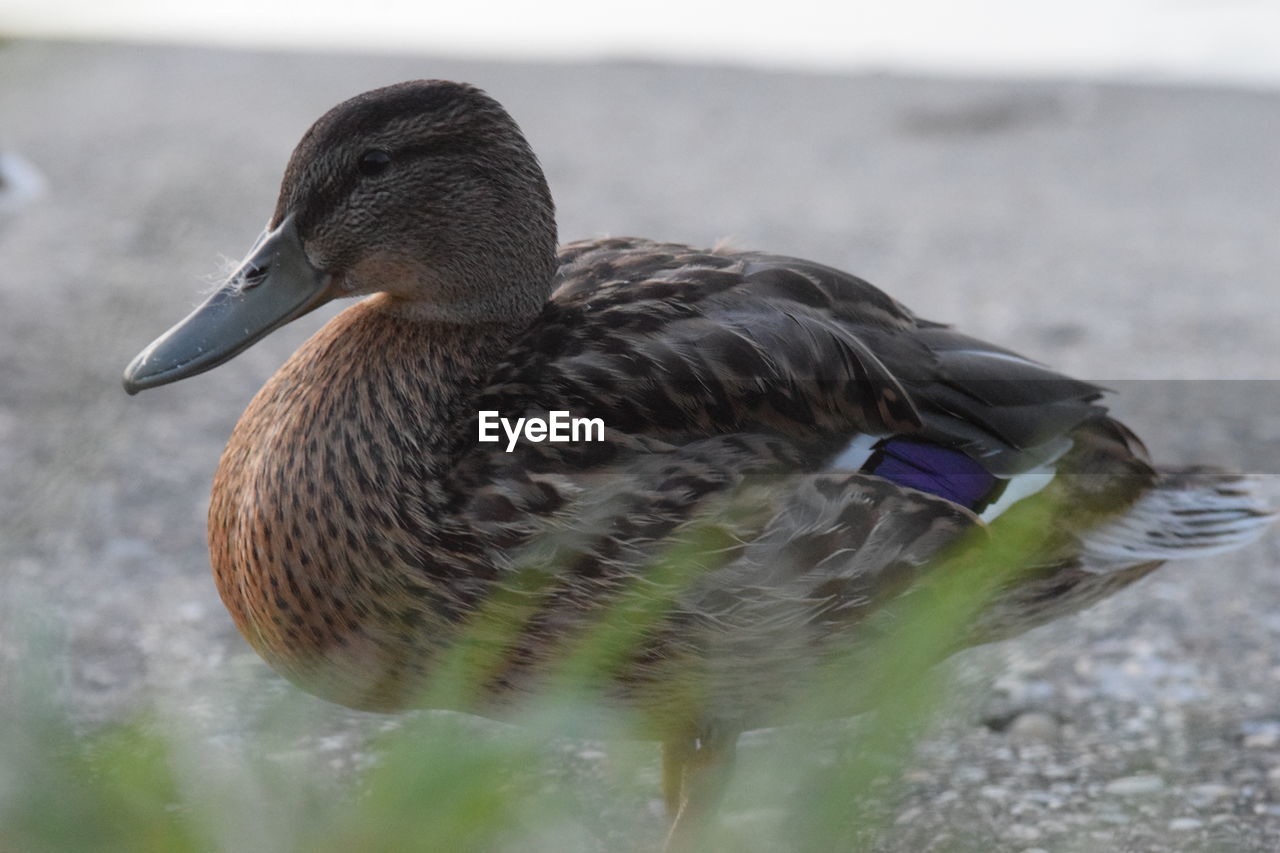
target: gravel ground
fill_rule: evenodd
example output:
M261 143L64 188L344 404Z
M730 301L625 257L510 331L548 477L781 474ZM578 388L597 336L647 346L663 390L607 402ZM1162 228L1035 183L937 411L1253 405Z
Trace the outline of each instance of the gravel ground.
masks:
M23 204L0 205L0 662L30 660L34 635L58 640L52 676L77 719L109 720L154 700L199 716L213 733L232 736L247 723L215 698L228 683L261 678L255 694L284 692L236 635L208 578L203 519L212 472L229 429L256 388L324 317L307 317L212 374L130 400L119 390L119 370L139 348L185 313L266 221L287 153L312 120L342 98L377 85L423 75L465 79L487 87L521 122L549 172L564 238L630 233L707 245L720 239L821 260L860 273L926 315L1118 389L1117 409L1166 462L1225 462L1274 476L1280 437L1280 342L1275 301L1280 291L1280 95L1225 90L1156 88L1077 82L952 81L873 76L826 76L632 64L530 66L442 59L269 54L171 48L11 42L0 45L0 142L44 172L46 194ZM963 657L953 666L961 679L994 686L966 692L915 758L885 850L1071 851L1272 850L1280 847L1280 537L1273 535L1245 552L1171 567L1083 615ZM369 758L361 745L388 721L321 705L296 747L326 767L358 767ZM653 804L603 794L600 808L658 837ZM606 745L566 745L567 772L604 773ZM724 819L749 827L760 814L730 795ZM746 756L772 736L765 731L746 738ZM831 726L833 749L849 731Z

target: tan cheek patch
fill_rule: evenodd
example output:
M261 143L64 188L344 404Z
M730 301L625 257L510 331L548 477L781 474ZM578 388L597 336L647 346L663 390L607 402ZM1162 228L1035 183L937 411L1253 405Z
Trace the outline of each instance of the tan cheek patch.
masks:
M411 298L421 298L429 295L432 290L430 283L433 276L425 266L404 256L385 254L375 254L364 258L350 268L344 277L342 288L351 295L380 292Z

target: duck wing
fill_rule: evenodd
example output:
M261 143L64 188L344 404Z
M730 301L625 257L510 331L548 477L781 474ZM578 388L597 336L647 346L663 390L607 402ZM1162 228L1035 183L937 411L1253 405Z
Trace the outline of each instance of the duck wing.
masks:
M740 728L772 719L767 708L783 708L799 662L837 638L858 644L874 633L865 621L934 576L942 552L979 530L1019 529L1003 516L987 524L964 482L1037 485L1009 500L1042 521L1035 540L958 645L1004 637L1087 605L1135 580L1175 553L1163 542L1188 503L1213 514L1196 545L1235 547L1271 517L1228 477L1207 474L1168 500L1179 480L1150 467L1140 441L1098 404L1103 389L917 316L863 280L819 264L775 255L707 251L637 240L606 240L565 246L553 299L480 394L481 407L526 416L559 409L604 420L604 442L532 443L475 453L460 516L507 564L547 566L554 593L531 621L522 660L537 659L545 636L561 634L633 587L650 592L663 581L653 570L671 551L712 531L704 546L683 555L692 572L668 591L672 610L644 636L619 690L661 689L673 666L702 667L718 715ZM849 449L861 442L872 449L853 459Z
M542 539L586 574L615 575L651 559L664 540L692 521L722 512L709 507L729 493L737 539L753 542L800 497L824 483L833 512L875 517L878 532L908 546L908 531L882 518L878 503L831 490L828 474L840 482L877 483L882 503L920 502L956 530L981 524L975 514L1021 474L1038 481L1061 480L1057 490L1093 522L1133 502L1152 476L1136 437L1104 416L1099 387L1055 372L1031 360L922 319L862 279L816 263L776 255L710 251L631 238L569 244L561 250L559 283L544 313L515 345L480 397L479 408L525 417L561 410L603 421L606 441L563 444L521 442L512 452L492 447L475 454L468 475L456 478L468 518L484 527L484 539L508 546ZM768 565L818 566L836 553L861 555L835 573L867 579L896 561L836 536L827 555L811 543L770 557ZM1092 476L1062 480L1051 467L1058 463ZM807 577L817 584L836 575L820 571ZM850 458L850 447L865 444L860 458Z
M1064 376L1019 355L921 319L880 290L857 277L817 263L777 255L711 251L634 239L612 239L571 244L561 250L558 285L548 306L495 376L485 403L511 411L562 409L602 419L613 431L681 444L714 435L765 432L789 439L812 471L831 465L856 436L910 436L962 452L999 477L1025 471L1063 455L1073 428L1105 413L1097 403L1103 388Z

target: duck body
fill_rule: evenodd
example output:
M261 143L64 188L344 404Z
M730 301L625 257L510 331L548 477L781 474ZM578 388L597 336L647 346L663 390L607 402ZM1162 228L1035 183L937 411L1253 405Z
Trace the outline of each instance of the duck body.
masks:
M1038 583L1024 577L1024 592L1051 585L1056 593L1033 607L1015 596L959 644L1006 635L1087 604L1155 568L1150 558L1103 572L1076 553L1079 532L1130 505L1157 479L1135 438L1103 413L1099 389L923 320L862 280L803 260L752 253L712 252L642 240L612 239L564 246L552 296L533 324L458 324L416 320L396 300L378 295L345 311L307 342L254 399L233 434L215 481L210 513L211 549L217 586L243 634L274 667L308 689L350 706L387 711L414 705L473 614L531 565L552 566L551 595L513 642L508 664L470 710L495 711L539 686L536 675L672 543L702 524L721 525L747 547L708 562L705 576L675 598L671 613L619 674L612 693L667 726L665 685L694 677L707 692L697 712L740 729L775 723L809 667L850 642L850 624L917 578L945 547L979 526L982 497L1046 463L1073 473L1106 469L1105 484L1063 476L1055 489L1073 508L1045 553ZM861 470L843 454L852 444L895 441L941 450L956 479L982 480L968 505ZM534 417L558 409L605 423L603 442L478 442L478 412ZM977 421L955 421L957 393L983 414ZM950 360L955 352L966 373L955 376Z
M211 557L219 591L244 636L275 668L308 690L355 707L389 711L419 703L439 665L493 602L520 602L521 620L466 710L495 714L532 689L557 654L636 587L661 585L652 570L671 549L711 532L711 546L684 555L694 572L664 593L669 606L640 632L604 690L609 699L640 709L668 746L785 721L789 700L827 658L869 636L869 619L929 576L946 550L978 530L996 540L1010 506L1055 507L1037 546L951 648L1003 637L1088 604L1176 557L1202 555L1245 544L1273 518L1239 476L1199 469L1158 470L1132 432L1107 416L1100 388L917 316L865 281L821 264L780 256L618 238L556 246L553 206L539 166L515 124L497 103L469 85L417 80L360 95L320 118L293 153L268 230L222 291L141 354L125 373L130 393L209 370L272 330L335 297L366 295L307 341L254 398L232 435L215 479L209 518ZM570 442L480 440L481 412L517 419L560 411L602 423L600 435Z

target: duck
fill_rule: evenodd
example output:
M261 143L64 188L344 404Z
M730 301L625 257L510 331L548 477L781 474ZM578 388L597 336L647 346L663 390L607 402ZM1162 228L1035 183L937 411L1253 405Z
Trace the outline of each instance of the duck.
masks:
M317 119L291 154L268 226L223 286L127 365L123 383L129 395L208 372L282 326L337 298L360 297L307 340L257 393L232 432L213 481L208 521L211 567L221 597L244 638L274 669L307 691L350 707L386 712L421 706L441 668L486 613L517 613L475 687L447 701L456 709L499 717L542 688L557 656L618 605L647 613L602 680L602 701L635 710L663 751L663 790L676 840L715 805L740 732L786 722L796 694L838 650L860 646L895 604L945 570L954 552L1000 542L1018 512L1038 508L1033 548L988 552L1013 566L939 656L1068 615L1142 578L1167 560L1212 556L1255 540L1276 517L1248 477L1211 468L1154 466L1138 436L1108 414L1104 389L917 315L864 279L816 262L759 251L696 247L637 238L590 239L559 246L553 200L538 160L510 113L478 87L442 80L414 80L358 94ZM635 602L643 589L658 591L656 610ZM837 712L854 713L877 697L861 696Z

